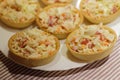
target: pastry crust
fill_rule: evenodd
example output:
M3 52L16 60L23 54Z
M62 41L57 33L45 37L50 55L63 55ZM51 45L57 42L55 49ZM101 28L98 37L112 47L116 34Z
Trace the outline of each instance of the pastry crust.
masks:
M83 17L79 10L78 10L73 6L69 4L53 4L55 5L50 5L44 8L43 11L42 11L39 13L38 14L36 21L39 27L43 30L53 34L54 35L60 39L65 39L68 35L70 33L79 27L77 26L80 25L83 21ZM55 10L59 12L54 12ZM67 17L66 18L66 19L63 18ZM59 11L60 10L62 11Z
M0 5L0 12L1 10L0 15L0 20L7 25L13 28L19 28L17 29L22 28L23 28L27 27L34 22L36 17L36 13L40 10L41 10L39 2L31 0L27 1L22 0L18 1L20 0L5 0L1 2Z
M45 32L38 29L30 29L32 30L27 30L20 32L19 32L15 34L10 38L8 42L8 46L10 51L9 56L12 60L20 64L28 67L32 67L44 65L49 63L53 60L59 49L60 45L59 40L54 36L50 34Z
M93 3L92 0L87 1L89 0L82 0L80 4L80 8L82 12L82 13L86 19L88 19L90 22L98 24L99 23L103 23L104 24L109 23L113 21L119 16L120 16L120 1L116 0L115 2L115 0L111 0L111 2L109 1L105 1L105 2L102 0L99 1L99 0ZM89 6L96 6L94 8ZM88 6L88 8L86 7L84 6Z
M102 26L102 28L100 31L101 32L102 29L107 30L108 31L104 31L103 33L108 35L109 37L107 38L101 33L96 32L95 31L96 30L91 30L93 31L85 32L83 37L82 33L83 35L82 28L80 29L78 29L73 32L67 37L66 44L68 49L73 56L81 60L83 60L87 62L92 62L98 60L100 60L108 56L111 52L116 42L117 38L116 33L110 28L106 26ZM89 36L93 36L95 38L91 39L93 38ZM94 35L94 33L94 31L96 33ZM93 33L91 33L88 32L92 32L93 32ZM90 25L93 26L95 25ZM89 25L88 27L90 27ZM85 30L87 31L87 29Z
M46 5L51 5L55 3L70 3L74 0L68 0L62 1L58 0L57 2L53 2L56 0L54 0L51 2L48 1L50 0L40 0Z

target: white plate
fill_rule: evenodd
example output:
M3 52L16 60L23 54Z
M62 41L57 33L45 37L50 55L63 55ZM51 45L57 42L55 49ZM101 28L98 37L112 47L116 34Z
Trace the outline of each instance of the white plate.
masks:
M87 64L88 63L84 63L71 56L72 55L68 54L68 51L66 47L64 41L65 43L65 40L61 40L60 42L61 44L60 49L54 60L50 63L46 65L42 66L34 67L29 67L32 69L43 70L47 71L62 70L66 70L74 68L81 67ZM5 25L2 23L0 23L0 49L6 57L8 57L8 53L9 51L7 43L8 45L8 39L15 33L19 31L20 31L22 30L18 30L10 28L9 28ZM116 32L119 37L120 31L119 31L120 29L120 25L119 20L120 22L120 17L113 22L109 24L108 25L113 28ZM74 0L73 5L74 5L78 8L79 8L79 4L81 0Z

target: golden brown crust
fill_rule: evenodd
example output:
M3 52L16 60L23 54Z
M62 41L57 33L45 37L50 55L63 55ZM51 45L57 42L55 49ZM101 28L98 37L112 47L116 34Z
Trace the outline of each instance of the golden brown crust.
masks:
M65 32L59 32L61 33L56 32L52 33L53 35L54 35L60 39L65 39L68 35L70 33L79 27L80 24L82 24L84 19L82 14L81 13L81 12L76 9L76 11L74 12L79 13L80 19L80 21L78 25L77 25L75 29L72 29L67 32L63 33ZM59 7L63 7L67 5L68 4L53 4L55 5L50 5L44 8L43 11L46 11L50 9L50 8ZM47 32L51 33L50 31L47 30L43 27L42 26L41 20L40 20L38 16L37 15L36 22L41 29ZM42 11L41 10L41 12L42 12ZM39 13L38 12L38 14L39 14Z
M46 0L40 0L46 5L51 5L56 3L50 3ZM74 0L68 0L68 2L55 2L58 3L64 3L67 4L65 3L70 3Z
M66 40L66 45L68 49L74 57L75 57L81 60L85 60L86 62L90 62L102 59L108 56L111 52L115 44L117 39L117 35L116 35L115 31L110 28L106 26L103 26L103 28L109 30L113 35L114 33L115 38L110 47L107 49L103 51L96 52L92 53L80 53L73 50L71 48L69 45L68 40L69 42L70 37L76 34L77 30L76 30L69 35Z
M36 18L33 18L30 20L26 22L22 23L16 23L13 21L7 19L2 16L1 15L0 19L2 22L11 27L14 28L20 29L21 28L25 28L32 24L35 19Z
M10 27L18 29L25 28L32 24L35 20L36 18L36 14L34 18L31 18L31 19L24 22L16 22L12 20L7 18L4 16L0 14L0 20L4 23ZM37 6L37 10L35 11L38 11L42 10L39 3L35 3ZM36 13L37 13L38 12L36 12Z
M80 7L81 11L85 18L91 22L96 24L101 23L105 24L109 23L113 21L119 16L120 16L120 10L119 10L115 13L108 16L107 16L96 18L96 15L94 15L88 16L90 15L86 12L82 10L84 9L82 8L85 0L82 0L80 4Z
M13 39L14 41L16 37L20 37L24 35L22 32L19 32L15 34L9 39L8 44L8 46L10 51L9 56L12 60L22 65L29 67L39 66L44 65L52 61L57 53L60 47L60 43L58 39L55 37L56 45L56 50L51 54L47 56L42 56L32 57L28 57L24 56L21 54L15 51L12 47L12 45L16 44L14 42L13 44ZM44 32L47 34L50 34L48 33Z

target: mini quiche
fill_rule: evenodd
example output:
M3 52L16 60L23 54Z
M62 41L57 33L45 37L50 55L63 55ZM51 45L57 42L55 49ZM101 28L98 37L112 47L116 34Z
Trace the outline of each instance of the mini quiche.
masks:
M48 5L56 3L70 3L74 0L40 0L46 5Z
M0 3L0 17L1 21L2 21L9 26L13 27L14 28L24 28L30 25L35 20L37 11L39 10L40 6L37 0L2 0Z
M102 59L108 56L113 47L116 42L117 38L116 33L109 27L102 25L90 25L86 26L80 27L80 29L78 29L73 32L67 37L66 44L68 48L72 55L81 60L87 61L90 62Z
M59 39L63 39L67 37L68 34L77 28L78 28L78 24L79 26L83 21L83 17L81 13L72 5L68 4L53 4L55 5L50 5L44 8L43 11L42 11L39 13L38 14L36 21L39 27L43 30L53 34L59 38Z
M82 0L80 6L81 10L83 14L86 18L87 19L91 22L94 23L101 23L101 22L105 24L111 22L117 18L120 14L120 0Z
M44 65L52 61L54 58L59 49L60 45L59 40L54 36L41 30L37 29L32 29L30 30L25 30L21 32L19 32L15 34L10 38L8 42L8 46L10 51L9 57L16 62L28 67L32 67L42 65Z

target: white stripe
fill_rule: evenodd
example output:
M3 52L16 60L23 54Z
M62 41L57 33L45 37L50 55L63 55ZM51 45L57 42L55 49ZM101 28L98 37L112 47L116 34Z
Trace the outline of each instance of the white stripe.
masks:
M5 67L7 63L8 64L9 63L10 65L10 61L9 60L5 58L6 59L2 59L1 61L2 65L1 63L0 68Z
M108 73L104 75L105 76L101 78L104 79L110 80L111 79L112 80L116 80L111 78L116 75L115 72L117 72L118 72L116 68L116 67L113 68L112 66L110 69L106 69L110 71L105 71ZM116 63L114 63L114 65L118 64ZM114 70L116 69L116 71ZM114 74L114 75L113 76L113 74Z
M81 70L79 69L78 70L74 71L75 74L76 72L81 71L91 67L90 68L96 65L98 62L95 62L95 63L94 62L85 66L83 66L83 68L81 67ZM70 79L73 75L69 76ZM93 64L92 66L89 65ZM77 75L73 77L76 77ZM84 73L82 73L84 75ZM94 64L93 63L94 63ZM74 70L74 69L73 70ZM79 74L78 74L79 75ZM81 75L82 76L82 75ZM67 79L68 79L68 78ZM74 79L74 78L73 79Z
M2 74L4 77L4 79L9 78L10 79L12 77L10 71L9 73L9 69L7 70L6 71L5 69L4 74ZM13 67L12 66L12 68L13 68ZM6 67L6 69L7 69L7 68Z
M26 75L26 72L30 71L28 69L20 68L20 67L13 72L16 72L20 74L15 75L15 77L14 78L19 80L23 80L21 79L26 80L24 78L27 77L21 73L25 73ZM24 76L25 76L25 77L24 77Z
M10 71L5 69L1 72L0 73L2 73L0 76L2 77L0 79L2 80L6 80L6 75L12 75L8 72ZM3 73L3 71L4 71L4 72Z
M3 74L1 74L0 76L2 76L2 78L5 78L7 74L9 75L9 72L8 72L9 70L7 70L8 68L7 69L5 65L1 68L2 70L0 71L0 73L3 73ZM7 59L5 60L6 62L3 63L7 64L7 66L9 66L12 65L13 63L11 63L8 61L7 63ZM8 62L9 62L9 63Z
M32 80L37 77L37 76L34 76L38 74L38 76L40 76L41 75L41 73L39 73L39 71L37 72L36 71L31 71L31 70L29 70L27 72L29 72L29 73L27 73L28 75L26 76L24 75L23 77L24 77L24 80ZM22 77L19 79L22 80ZM41 78L39 77L39 78ZM26 74L26 73L25 73ZM25 76L25 77L24 76Z
M103 66L97 69L93 72L90 75L92 76L88 76L89 79L90 78L94 75L95 76L95 75L98 75L98 77L97 77L99 79L101 78L101 76L104 76L104 73L105 71L103 70L108 69L108 65L106 66L105 64ZM116 55L115 57L118 56ZM113 61L111 62L112 63ZM109 63L109 62L108 62ZM106 63L107 64L107 63ZM102 71L103 71L103 72ZM102 74L101 74L102 73ZM87 74L86 75L87 75Z
M117 57L115 63L114 62L112 66L110 66L112 68L110 69L109 73L107 73L107 75L104 76L106 79L110 80L111 79L111 80L115 80L114 78L115 78L115 75L117 75L119 71L120 70L119 65L117 66L117 64L120 62L119 57L118 58ZM109 76L109 75L111 75ZM112 79L113 78L113 79Z
M71 70L67 70L62 73L61 71L61 74L57 77L56 76L55 80L60 80L61 78L59 76L63 76L63 79L64 80L64 78L65 78L69 77L64 75L69 75L70 73L74 73L75 70L73 69ZM58 72L57 76L59 74Z
M116 47L112 50L115 51L111 53L113 54L117 51L114 50L118 50L118 46L114 46ZM84 75L88 75L89 73L91 76L93 73L93 72L90 74L91 70L90 72L86 72L88 73ZM100 64L106 60L104 60L100 63L98 64ZM94 71L94 73L96 72L98 71ZM83 76L83 78L84 77L86 76ZM88 77L90 76L87 76L87 78ZM117 42L117 44L118 44L118 43ZM97 74L96 73L96 75L97 75Z
M33 71L31 73L31 69L30 71L29 69L25 67L24 69L23 67L21 71L23 71L19 73L25 73L26 75L26 76L21 74L16 76L17 79L17 76L19 80L23 79L25 80L27 79L25 79L28 73L30 75ZM24 78L24 76L25 76L25 77ZM27 78L28 80L28 77Z
M104 75L109 68L109 65L111 65L113 61L114 62L114 60L113 59L117 57L117 55L113 57L111 57L111 61L108 62L109 65L106 66L106 65L104 65L97 70L94 71L94 73L93 72L90 74L91 76L88 76L88 79L92 77L93 74L95 76L95 75L100 75L97 77L99 79L104 76ZM109 64L109 62L110 62L111 64ZM102 73L101 75L100 73ZM104 71L102 72L102 71ZM106 63L107 64L107 63ZM107 69L107 70L106 69ZM98 72L99 71L99 72ZM89 72L90 73L90 72ZM86 75L87 75L87 74Z
M116 72L119 74L117 76L116 74L116 78L115 76L116 80L120 80L120 70Z
M91 68L97 64L98 64L98 62L95 62L94 64L92 63L91 64L88 64L88 66L87 67L85 66L84 68L81 69L81 70L79 70L77 72L80 71L81 72L82 70L87 70L87 68ZM82 77L84 77L86 75L86 72L85 71L81 73L81 75L79 77L80 77L80 79L82 79ZM76 79L79 74L80 73L76 74L76 76L73 77L73 79ZM72 75L69 78L71 78L72 77ZM92 66L91 64L93 64ZM91 66L90 65L91 65ZM75 72L76 73L76 72Z
M46 75L46 71L43 71L40 73L36 71L34 72L34 71L29 74L30 75L38 75L43 77L44 75L45 73ZM33 78L30 77L29 78L25 78L25 80L32 80L36 77L31 77ZM38 78L40 78L39 76Z
M83 77L85 77L86 74L86 77L89 77L90 75L93 75L93 71L92 71L92 74L91 71L86 73L84 72L85 74L82 75L82 76L80 77L82 79ZM106 61L104 60L100 62L99 61L92 65L92 67L98 63L98 65L99 65L103 63ZM91 74L89 75L89 74ZM90 66L91 67L91 66ZM78 75L77 76L78 76ZM89 76L88 75L89 75ZM77 78L77 77L76 78ZM84 80L84 79L83 80Z
M96 74L97 75L102 72L102 74L101 75L104 75L106 73L107 70L106 69L113 68L111 67L111 64L114 64L113 62L115 61L118 55L114 53L118 52L120 50L118 49L113 52L113 54L115 54L115 55L112 56L108 62L108 64L106 63L106 65L103 65L100 70L99 73L98 72ZM103 71L103 69L106 70L106 71ZM101 76L99 75L99 77L98 78L100 78ZM95 71L96 72L96 71ZM103 72L102 71L103 71Z
M84 68L81 69L78 69L74 72L75 69L71 70L69 73L66 74L68 74L73 72L73 73L76 73L77 72L80 70L81 71L84 70L84 68L86 69L86 67L89 67L90 68L91 66L89 67L89 65L84 67ZM54 74L57 75L58 73L62 73L61 75L63 75L63 73L62 72L58 72L58 73L57 72L54 72L52 74L48 72L47 74L47 76L48 74L51 74L52 77L54 73L57 73L57 74ZM118 75L117 70L114 71L113 70L116 69L114 68L111 70L111 73L113 71L114 74L116 72ZM8 73L8 70L6 70L6 68L5 69L2 69L2 72L0 72L1 73L3 72L3 70L5 70L4 72ZM11 63L6 62L7 59L5 61L3 61L4 63L8 63L8 65L7 66L10 65ZM114 56L110 58L110 61L112 60L112 58L113 58L113 61L112 62L115 60L113 57L116 56L115 55ZM107 68L107 70L111 69L111 66L110 67L106 64L108 66ZM81 77L81 74L80 73L77 73L78 75L80 75L80 76L77 77ZM119 61L116 60L117 62L112 64L115 64ZM39 72L37 72L36 74L39 74ZM72 79L72 77L68 79ZM94 74L95 72L91 74ZM10 73L8 75L11 75ZM71 75L71 76L74 76L74 75ZM24 68L23 70L25 70ZM91 72L90 70L89 72ZM44 71L43 73L45 73ZM38 79L40 79L40 77ZM95 62L98 63L98 62ZM65 73L66 71L64 72ZM86 75L86 74L83 74ZM76 80L73 78L73 79ZM100 69L102 71L101 69ZM102 74L104 74L102 73ZM26 76L24 75L24 76ZM108 76L106 75L106 76ZM114 77L116 77L114 76ZM30 77L30 78L32 78ZM116 51L115 51L116 52ZM113 53L112 54L113 54ZM114 53L115 54L115 53ZM117 57L116 57L117 58ZM111 63L111 62L110 62ZM109 64L109 63L108 63ZM93 66L93 65L92 66ZM6 66L5 66L6 67ZM3 67L2 68L3 68ZM14 68L14 67L13 67ZM20 68L20 67L19 68ZM27 70L27 69L26 70ZM98 69L99 70L99 69ZM96 70L97 71L97 70ZM86 72L87 73L87 72ZM5 73L4 74L5 74ZM96 74L95 75L96 75ZM0 75L1 76L1 75ZM44 75L43 75L44 76ZM76 75L77 76L77 75ZM22 77L22 76L21 76ZM33 77L34 77L34 76ZM88 77L88 76L87 76ZM3 77L4 78L4 77ZM44 78L44 77L43 77ZM23 78L22 78L23 79ZM90 79L90 78L89 79ZM66 80L67 80L67 79Z
M88 74L88 71L87 74L83 74L86 72L82 73L83 75L82 74L80 78L82 79L82 77L85 77L83 76ZM117 50L116 46L117 47L116 45L119 44L120 41L116 43L114 50ZM90 68L97 64L97 62L91 66L90 67ZM77 75L72 79L76 78L78 78L76 77L80 74ZM72 77L72 76L73 75L69 76ZM102 62L104 62L103 60ZM85 66L84 68L86 68ZM100 63L99 62L99 64L100 64ZM83 68L83 70L84 70L84 69Z
M91 78L90 74L91 75L95 75L94 74L97 75L98 72L96 71L98 70L94 71L94 73L91 71L88 72L84 74L84 76L79 77L84 80L83 77L85 78L90 77ZM100 62L98 63L100 64L102 63L106 60L104 60ZM77 75L75 79L77 79L77 76L79 75ZM102 71L101 68L100 70ZM94 65L95 65L95 64L94 63ZM90 67L91 67L91 66L90 65ZM97 74L95 74L95 73L96 73ZM86 75L86 76L85 77L85 75ZM100 78L99 77L99 79L100 79Z
M47 77L42 80L48 80L48 78L54 74L54 75L58 72L55 71L53 72L49 72L45 73L44 77L47 76Z
M97 80L98 79L100 78L102 80L106 80L104 79L109 80L111 79L107 79L111 76L113 76L111 74L114 69L111 65L109 69L107 65L105 68L107 69L100 70L104 72L105 73L100 72L102 73L98 72L99 73L94 75L96 75ZM95 76L93 77L94 79L95 77ZM114 64L116 64L115 62ZM113 80L113 79L112 78L112 80Z
M33 75L31 74L36 75L38 75L38 77L33 77L35 76L31 77L30 77L24 80L38 80L39 79L41 80L42 79L43 75L47 73L44 71L39 72L38 70L38 72L36 71L34 72L31 72L30 75ZM41 75L41 79L40 79L40 77L39 76ZM34 74L32 73L36 73ZM38 78L38 79L37 79L37 78Z
M21 73L30 74L26 76L25 75L21 75L18 79L23 80L21 79L28 80L32 80L37 77L33 77L36 75L38 74L39 76L44 72L39 73L39 71L30 69L30 70L26 68L27 69L23 69L26 71ZM30 75L35 75L33 76ZM23 79L23 77L24 77L24 78Z
M19 73L25 73L23 75L21 74L20 76L16 76L17 79L19 80L32 80L38 76L34 76L38 74L39 77L40 75L42 74L38 72L40 71L35 71L33 70L32 72L32 69L30 70L26 68L27 69L23 69L22 72ZM23 70L24 70L24 71L23 72ZM27 75L24 75L25 74ZM17 77L18 77L19 78L17 78ZM40 77L39 78L40 80Z
M74 73L77 73L76 76L73 77L73 75L69 76L67 79L69 79L72 78L76 80L75 78L77 78L78 75L80 74L76 72L78 72L83 70L83 71L86 70L87 68L90 68L94 66L97 64L97 62L91 66L90 66L91 64L89 64L87 66L85 66L82 68L75 71L74 71ZM80 76L84 76L84 74L85 72L81 73L81 75ZM78 74L78 75L77 75ZM81 78L82 79L82 78Z
M0 68L4 67L5 65L3 61L4 58L1 58L0 63ZM7 61L6 58L5 60Z
M9 68L11 68L11 70L13 70L13 72L17 72L18 73L18 72L20 73L19 71L24 71L22 70L23 68L21 68L22 66L19 65L16 65L16 63L13 64L12 62L13 65L10 65L10 66L8 64ZM8 78L13 77L8 75L4 77L8 77ZM21 74L18 74L16 76ZM25 69L24 69L25 70ZM9 76L9 77L8 76Z
M75 69L74 69L67 73L67 74L71 74L72 72L72 74L76 73L81 70L83 70L87 67L89 67L89 65L82 67ZM64 79L69 80L71 78L75 79L74 78L73 75L70 75L70 76L66 78L65 76Z

